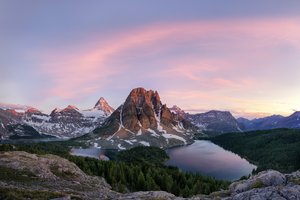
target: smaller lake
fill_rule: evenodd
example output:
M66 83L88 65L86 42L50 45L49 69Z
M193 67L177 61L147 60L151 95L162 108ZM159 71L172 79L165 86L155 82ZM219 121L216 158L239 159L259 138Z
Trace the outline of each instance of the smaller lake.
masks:
M242 176L251 174L252 170L257 168L256 166L250 163L236 154L226 150L219 146L209 141L203 140L196 140L193 144L186 146L177 147L166 150L170 158L165 164L172 166L176 166L184 171L197 172L207 176L211 176L217 179L228 180L236 180L242 177Z
M91 147L89 148L84 149L82 148L72 148L70 154L73 155L79 156L88 157L99 159L101 154L101 160L108 160L110 159L106 156L105 155L106 151L95 147Z

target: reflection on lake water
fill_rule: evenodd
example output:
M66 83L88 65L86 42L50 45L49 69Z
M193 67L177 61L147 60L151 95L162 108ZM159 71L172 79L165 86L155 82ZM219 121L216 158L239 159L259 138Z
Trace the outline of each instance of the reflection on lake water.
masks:
M249 175L256 166L250 163L246 160L235 154L229 151L225 150L221 147L209 141L203 140L198 140L191 145L172 148L167 150L167 152L170 158L166 163L167 165L176 166L185 171L198 172L204 175L215 177L216 179L231 180L235 180L240 178L245 175Z
M203 140L196 140L193 144L186 146L177 147L166 150L170 158L166 163L167 165L176 166L185 171L198 172L204 175L215 177L216 179L231 180L235 180L240 178L245 175L249 175L256 166L250 163L246 160L235 154L229 151L225 150L221 147L209 141ZM110 159L106 156L105 156L108 150L92 147L87 149L77 148L73 148L70 153L73 155L91 157L99 159L102 154L101 159L108 160Z

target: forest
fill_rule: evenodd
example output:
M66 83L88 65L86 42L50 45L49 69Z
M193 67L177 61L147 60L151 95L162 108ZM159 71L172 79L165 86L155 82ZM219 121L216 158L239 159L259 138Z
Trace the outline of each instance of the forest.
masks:
M161 190L172 193L177 196L188 197L198 194L209 194L212 192L227 188L230 182L226 181L216 180L211 177L207 177L197 174L184 172L175 167L164 166L164 162L169 158L165 151L155 147L136 147L129 150L111 153L112 161L102 161L92 158L75 156L71 156L69 153L71 146L81 145L74 141L66 141L64 142L28 143L0 145L0 151L20 150L38 154L54 154L65 158L73 162L87 174L92 175L100 176L104 177L114 190L121 192L148 191Z
M217 136L208 139L226 149L238 154L258 166L256 172L263 171L263 170L272 169L287 173L288 172L292 172L300 169L300 130L288 129L275 129L271 130L265 130L248 132L240 133L230 133Z

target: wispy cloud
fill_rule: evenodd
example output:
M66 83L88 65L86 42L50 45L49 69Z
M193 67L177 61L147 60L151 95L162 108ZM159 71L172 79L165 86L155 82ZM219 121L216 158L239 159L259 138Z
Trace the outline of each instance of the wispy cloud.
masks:
M182 98L189 98L188 105L199 108L211 104L220 108L238 109L240 102L236 102L237 107L228 102L238 94L242 100L257 95L258 90L270 90L269 84L275 80L279 74L277 74L280 62L285 63L289 56L300 52L300 19L269 19L204 21L184 22L169 24L154 24L104 37L90 36L86 42L74 45L69 49L47 49L38 54L40 62L36 68L43 77L51 83L47 90L51 94L64 99L77 98L81 95L90 95L114 84L124 84L133 85L138 82L140 86L146 84L155 86L162 90L169 102L174 102L175 95L166 94L165 90L179 91ZM295 68L300 62L292 59L290 65L285 67L290 70L292 74L285 72L288 77L300 73L300 70ZM291 47L293 52L286 55L281 51L283 47ZM274 88L270 92L279 97L278 92ZM186 107L185 102L181 101L182 106ZM216 98L217 102L210 99ZM203 105L202 101L207 101ZM260 101L261 97L256 101Z

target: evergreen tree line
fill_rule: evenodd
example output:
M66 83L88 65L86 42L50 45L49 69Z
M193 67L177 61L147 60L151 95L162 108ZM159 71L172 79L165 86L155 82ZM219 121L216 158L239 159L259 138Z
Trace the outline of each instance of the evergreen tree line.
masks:
M68 159L73 162L82 169L82 170L91 175L95 175L104 177L114 190L121 192L148 191L161 190L169 192L179 196L187 197L198 194L209 194L212 192L222 189L226 189L229 182L216 180L210 177L205 177L199 174L195 174L183 172L174 167L160 167L142 164L121 162L115 161L100 161L92 158L71 156Z
M275 129L269 130L254 131L242 133L230 133L214 137L208 139L226 149L238 154L258 166L256 173L263 170L272 169L277 170L281 172L286 173L292 172L300 169L300 130L294 129Z

